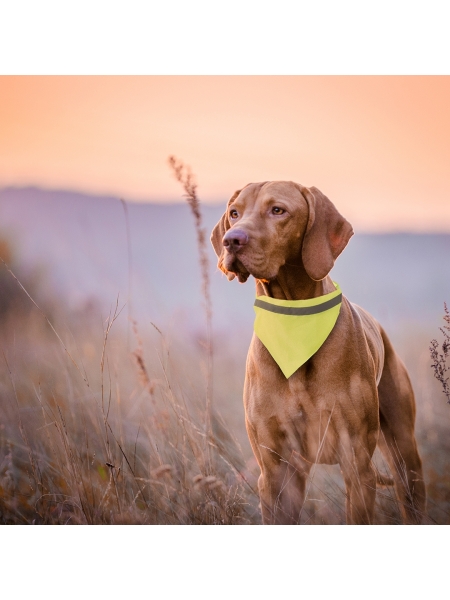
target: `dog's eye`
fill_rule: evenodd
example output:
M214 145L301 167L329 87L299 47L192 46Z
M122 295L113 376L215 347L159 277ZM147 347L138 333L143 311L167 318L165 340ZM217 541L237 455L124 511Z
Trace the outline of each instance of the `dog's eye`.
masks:
M285 210L279 207L275 206L273 207L272 208L272 214L279 215L283 214L285 211Z
M237 211L235 210L231 210L230 213L230 217L231 219L235 219L239 216Z

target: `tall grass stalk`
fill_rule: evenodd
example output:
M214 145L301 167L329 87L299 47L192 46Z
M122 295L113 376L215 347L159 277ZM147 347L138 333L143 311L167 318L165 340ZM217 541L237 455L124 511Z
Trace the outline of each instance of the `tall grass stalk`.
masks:
M128 316L128 320L129 326L132 321L132 293L131 295L132 287L132 255L131 240L129 220L128 207L126 202L122 197L120 200L124 211L126 231L127 251L128 275L128 289L127 300ZM128 325L127 332L127 347L129 350L130 338L130 328Z
M169 165L176 179L183 187L186 199L189 205L194 218L198 246L202 283L202 293L204 301L204 306L206 322L206 334L207 370L205 419L206 421L205 426L207 437L207 453L210 455L209 445L212 441L213 365L212 311L212 305L210 289L209 264L207 249L207 239L206 232L203 226L200 204L197 194L197 184L189 166L184 165L182 161L171 155L168 159Z

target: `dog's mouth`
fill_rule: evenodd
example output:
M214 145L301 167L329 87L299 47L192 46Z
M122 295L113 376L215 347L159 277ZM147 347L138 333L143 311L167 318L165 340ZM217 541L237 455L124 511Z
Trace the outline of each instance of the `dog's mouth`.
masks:
M240 283L245 283L249 277L250 273L238 259L231 256L228 261L225 258L224 265L226 270L235 275L238 279Z
M226 252L223 263L226 270L230 273L234 274L238 279L242 283L246 282L249 276L251 275L256 279L269 280L275 278L277 274L276 272L272 273L267 273L263 265L257 264L253 264L254 261L250 261L248 256L239 253L239 258L233 253ZM233 277L229 277L230 280Z
M240 283L245 283L250 275L250 272L246 269L242 262L233 255L228 253L227 252L223 262L225 267L228 272L234 274L238 279Z

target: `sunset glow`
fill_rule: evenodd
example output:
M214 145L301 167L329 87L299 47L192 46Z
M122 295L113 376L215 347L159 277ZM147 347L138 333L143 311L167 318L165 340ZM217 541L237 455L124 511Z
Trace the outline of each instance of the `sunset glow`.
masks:
M396 77L224 76L12 77L0 77L0 187L31 185L118 196L137 201L179 201L182 193L167 165L167 157L173 154L191 166L198 179L200 199L206 202L225 202L235 190L252 181L285 179L319 187L357 228L367 231L382 230L450 231L450 77Z

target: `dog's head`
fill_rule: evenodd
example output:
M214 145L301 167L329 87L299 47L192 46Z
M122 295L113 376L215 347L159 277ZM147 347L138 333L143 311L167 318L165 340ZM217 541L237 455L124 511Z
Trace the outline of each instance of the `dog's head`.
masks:
M276 181L250 184L235 192L228 202L226 211L212 232L211 241L219 260L218 266L230 280L237 276L240 282L245 282L251 274L257 279L269 281L276 278L282 265L302 265L311 279L318 281L326 277L338 256L344 249L353 233L352 226L337 210L330 200L315 187L307 188L297 183Z

